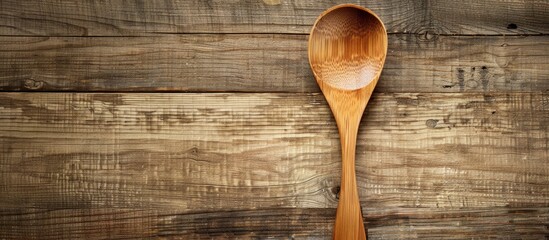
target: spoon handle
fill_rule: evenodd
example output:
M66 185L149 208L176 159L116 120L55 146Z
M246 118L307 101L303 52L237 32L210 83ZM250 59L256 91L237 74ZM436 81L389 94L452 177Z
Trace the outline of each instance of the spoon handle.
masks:
M336 217L333 238L337 240L366 240L366 236L359 199L356 181L355 166L355 160L356 144L358 128L362 114L351 114L337 119L342 151L342 168L341 189L339 195L339 200Z

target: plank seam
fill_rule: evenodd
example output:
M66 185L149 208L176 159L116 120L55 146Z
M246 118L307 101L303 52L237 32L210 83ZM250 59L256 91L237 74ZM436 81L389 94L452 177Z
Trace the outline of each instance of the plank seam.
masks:
M22 37L56 37L63 38L61 37L70 38L129 38L150 37L172 35L176 36L183 35L276 35L299 36L308 36L310 33L285 33L245 32L222 33L216 32L191 32L181 33L159 32L154 32L153 34L135 35L4 35L0 34L0 37L15 37L13 38ZM430 34L434 36L467 37L502 37L500 36L516 37L523 36L521 37L536 36L549 36L549 33L529 34L461 34L447 34L441 33L443 34ZM421 36L426 34L424 33L416 33L396 32L392 32L387 35L412 35Z

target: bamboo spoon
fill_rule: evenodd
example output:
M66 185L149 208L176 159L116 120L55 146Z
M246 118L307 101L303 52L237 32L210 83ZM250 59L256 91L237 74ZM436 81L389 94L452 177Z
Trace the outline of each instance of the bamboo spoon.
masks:
M330 8L320 15L313 27L309 38L308 49L309 62L315 77L332 111L338 126L342 150L342 167L341 188L333 236L334 239L348 240L355 239L366 239L366 237L357 189L355 171L355 156L357 132L362 115L381 73L385 60L388 42L386 30L381 20L371 10L351 4L344 4Z

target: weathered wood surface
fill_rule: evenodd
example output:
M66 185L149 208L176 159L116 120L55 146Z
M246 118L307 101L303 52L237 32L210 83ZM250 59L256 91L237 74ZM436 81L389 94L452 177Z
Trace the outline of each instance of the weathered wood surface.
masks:
M0 211L0 236L4 239L117 239L140 238L166 239L191 238L195 239L226 238L326 239L331 239L335 210L324 208L303 209L287 208L184 213L151 209L131 209L105 208L103 209L69 209L49 210L27 209L4 209ZM544 239L549 235L548 224L549 208L511 208L499 207L493 208L459 209L430 209L416 208L378 209L366 214L365 220L368 225L369 239L474 239L478 238L515 239Z
M0 0L0 92L0 151L0 239L155 238L302 238L329 239L332 233L340 174L340 145L334 120L313 79L306 55L307 34L319 13L341 1L292 1L106 0L67 1ZM353 1L378 13L390 32L388 59L378 87L364 117L358 140L357 173L364 217L370 239L540 239L549 238L549 40L549 2L542 0L477 1L423 0ZM122 93L8 93L4 91L126 92ZM277 92L281 93L134 93L130 92Z
M319 92L312 75L306 54L307 36L293 35L211 35L207 34L132 38L128 37L73 38L69 37L0 37L0 73L0 90L7 91L186 91L295 92ZM481 92L504 91L540 91L549 90L549 36L514 37L504 36L481 37L477 36L438 36L427 39L422 36L403 34L389 36L389 51L385 67L376 91L381 92Z
M413 1L401 0L379 1L301 1L297 0L227 1L177 0L155 1L91 0L86 1L28 0L1 0L0 5L0 35L89 36L110 36L147 35L167 33L297 33L301 34L308 33L317 16L327 8L339 3L355 3L372 9L381 17L390 33L445 34L470 34L474 35L499 34L549 34L549 4L546 0L475 1L471 0L463 1L442 0L436 1L425 0Z
M0 238L30 237L40 234L52 238L85 234L110 237L129 236L133 234L207 236L218 234L243 234L263 236L310 236L322 236L331 231L340 171L340 151L337 130L323 96L316 94L189 94L142 94L2 93L0 101L0 222ZM363 209L371 238L443 238L500 236L530 236L534 238L548 234L549 186L549 98L548 94L516 93L482 94L478 93L459 93L405 94L376 94L367 108L358 137L357 174ZM319 227L320 233L310 233Z

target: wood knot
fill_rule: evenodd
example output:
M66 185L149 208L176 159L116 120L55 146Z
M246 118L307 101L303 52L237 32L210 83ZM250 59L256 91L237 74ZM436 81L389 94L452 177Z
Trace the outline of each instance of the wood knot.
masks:
M340 186L336 186L332 188L332 192L337 200L338 198L339 200L339 195L341 188L340 190Z
M38 81L31 78L24 80L23 85L24 88L31 90L37 90L42 88L45 84L43 81Z
M439 120L431 119L427 119L429 120L426 120L425 124L428 128L432 128L434 129L436 127Z
M437 40L439 35L438 34L436 30L432 28L423 28L418 31L418 35L417 36L418 40L425 42L433 42Z
M194 146L195 147L193 147L187 151L193 155L198 155L199 150L198 149L198 148Z
M433 24L432 22L428 21L420 21L413 23L410 27L411 31L416 37L420 42L433 42L437 41L440 35L445 33L449 33L450 31L439 24Z

